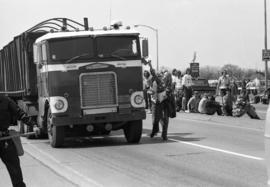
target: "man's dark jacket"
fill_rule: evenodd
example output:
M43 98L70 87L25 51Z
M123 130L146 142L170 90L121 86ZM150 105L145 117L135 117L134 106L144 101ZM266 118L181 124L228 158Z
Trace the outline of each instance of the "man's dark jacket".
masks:
M13 100L8 97L4 96L0 96L0 130L2 131L7 130L10 125L11 125L14 120L14 117L19 120L26 114L17 106L17 105Z

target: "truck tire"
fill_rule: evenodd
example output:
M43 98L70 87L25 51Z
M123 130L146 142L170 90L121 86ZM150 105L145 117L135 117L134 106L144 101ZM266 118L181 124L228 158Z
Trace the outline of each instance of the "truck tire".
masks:
M47 122L48 136L51 146L55 148L60 147L63 145L65 137L65 130L64 126L56 126L52 124L52 114L50 108L48 108L46 122Z
M125 137L128 143L139 143L140 139L141 139L142 131L142 120L139 120L135 121L131 121L126 124L123 129L124 131Z

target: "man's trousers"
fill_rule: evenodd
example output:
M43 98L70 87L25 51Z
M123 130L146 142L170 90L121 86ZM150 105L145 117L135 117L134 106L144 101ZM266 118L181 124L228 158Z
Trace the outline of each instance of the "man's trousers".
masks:
M10 176L13 186L14 187L25 187L25 185L23 181L22 171L20 165L20 161L17 152L16 148L12 140L11 139L9 140L0 141L0 157L4 164L5 164Z

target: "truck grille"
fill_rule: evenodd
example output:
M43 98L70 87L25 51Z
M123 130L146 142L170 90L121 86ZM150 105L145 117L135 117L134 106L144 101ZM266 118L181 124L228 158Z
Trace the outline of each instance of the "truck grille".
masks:
M81 107L84 108L96 108L107 107L116 106L117 104L117 94L116 77L115 73L111 72L103 72L101 73L87 73L81 74L80 79L81 102Z

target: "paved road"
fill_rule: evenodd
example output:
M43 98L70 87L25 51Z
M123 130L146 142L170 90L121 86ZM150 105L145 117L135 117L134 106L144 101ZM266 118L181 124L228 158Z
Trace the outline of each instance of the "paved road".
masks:
M264 160L264 139L263 134L264 124L265 120L252 120L246 115L241 118L236 118L221 116L210 116L198 114L178 113L177 117L170 120L169 131L169 141L163 142L160 136L151 139L146 135L150 133L151 125L151 116L150 114L144 122L144 130L142 139L140 144L136 145L130 145L126 143L121 131L114 132L111 137L100 137L84 139L68 140L66 146L60 149L54 149L49 146L48 140L24 140L24 148L30 155L27 154L22 160L24 172L29 169L26 163L28 158L37 159L40 165L41 171L46 170L49 174L39 182L39 186L48 186L48 181L52 181L57 186L74 186L75 183L79 186L148 186L220 186L255 187L266 186L266 170ZM259 115L264 119L265 117L266 105L256 105ZM32 180L28 175L26 176L29 186L37 186ZM66 179L64 184L62 179ZM47 183L42 180L46 179Z

